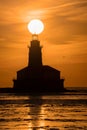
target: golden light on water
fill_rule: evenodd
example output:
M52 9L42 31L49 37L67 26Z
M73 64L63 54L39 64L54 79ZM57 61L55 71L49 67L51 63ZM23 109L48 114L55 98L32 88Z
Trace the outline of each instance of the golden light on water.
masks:
M44 29L44 25L42 21L38 19L34 19L30 21L28 25L28 30L31 32L29 33L36 34L40 34Z

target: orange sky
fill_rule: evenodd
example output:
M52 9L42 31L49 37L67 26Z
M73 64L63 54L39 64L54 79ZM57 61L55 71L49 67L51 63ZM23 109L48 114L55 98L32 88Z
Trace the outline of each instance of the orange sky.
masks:
M50 0L0 0L0 87L12 87L13 83L11 79L16 78L16 71L26 66L27 66L28 60L28 49L27 47L30 43L30 39L31 41L32 37L27 28L27 25L30 20L34 18L36 19L37 18L41 19L44 23L45 28L43 32L41 33L39 37L40 41L43 46L43 64L47 64L60 70L61 70L61 77L65 77L65 86L71 87L72 86L87 87L87 1L85 0L54 0L56 1Z

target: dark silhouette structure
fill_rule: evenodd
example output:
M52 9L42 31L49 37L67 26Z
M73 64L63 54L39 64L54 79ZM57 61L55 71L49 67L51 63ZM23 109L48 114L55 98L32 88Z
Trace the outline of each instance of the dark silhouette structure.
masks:
M33 35L33 40L31 42L29 49L29 59L28 66L18 71L17 72L17 79L15 79L13 80L14 84L13 89L17 92L22 92L39 93L48 93L64 91L65 90L64 87L64 79L61 79L60 76L60 71L57 70L47 65L43 65L42 62L42 51L41 53L42 47L40 45L40 41L38 40L36 35Z

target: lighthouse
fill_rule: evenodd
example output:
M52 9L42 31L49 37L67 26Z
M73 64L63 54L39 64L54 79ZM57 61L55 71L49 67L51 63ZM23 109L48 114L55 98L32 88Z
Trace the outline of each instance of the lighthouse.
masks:
M27 92L32 94L39 93L39 94L44 93L52 93L63 91L65 90L64 85L64 79L61 79L60 75L60 71L48 65L43 65L42 60L42 46L40 45L40 41L38 39L37 29L36 29L32 35L32 40L30 42L30 46L27 48L29 48L28 59L28 65L22 69L17 71L17 78L13 80L13 87L14 91L19 92ZM35 27L37 28L37 26ZM37 24L37 21L36 22Z

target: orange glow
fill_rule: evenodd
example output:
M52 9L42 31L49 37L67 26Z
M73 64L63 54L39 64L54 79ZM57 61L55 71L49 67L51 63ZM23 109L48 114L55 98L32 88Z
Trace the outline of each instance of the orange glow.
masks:
M33 19L41 19L43 22L45 27L44 32L40 34L39 39L41 43L43 46L42 53L43 51L43 64L47 64L61 70L61 76L65 76L65 86L73 86L86 87L87 85L86 78L87 80L87 25L86 27L87 22L87 18L86 16L87 14L85 10L86 6L81 5L85 5L85 1L79 2L81 1L75 0L77 1L70 1L64 2L63 0L59 1L56 1L50 0L50 2L46 0L42 1L43 0L32 1L26 0L20 0L18 1L0 1L0 13L1 11L0 20L0 73L0 87L12 87L12 80L16 75L16 71L25 66L27 66L28 60L28 50L27 46L29 45L32 38L28 31L27 26L28 22Z

